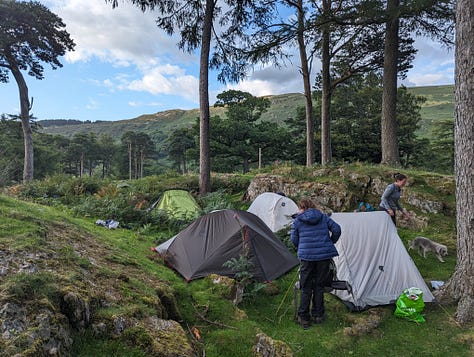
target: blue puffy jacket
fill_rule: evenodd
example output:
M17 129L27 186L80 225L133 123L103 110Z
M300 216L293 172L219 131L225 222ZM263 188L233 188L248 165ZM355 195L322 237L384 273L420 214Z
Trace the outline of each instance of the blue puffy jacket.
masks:
M341 235L341 230L340 226L324 213L316 209L311 208L296 216L292 225L290 239L297 249L297 255L300 260L317 261L328 259L339 255L334 245Z

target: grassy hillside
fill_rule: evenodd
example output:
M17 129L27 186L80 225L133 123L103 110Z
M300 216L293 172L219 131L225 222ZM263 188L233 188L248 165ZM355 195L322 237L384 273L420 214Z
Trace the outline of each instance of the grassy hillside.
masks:
M451 85L445 85L443 86L436 86L414 87L408 88L408 91L413 94L425 97L428 100L422 105L421 114L422 118L421 127L418 134L423 137L430 137L430 129L435 122L441 120L454 119L454 87Z
M457 326L453 318L454 307L428 304L425 309L426 323L418 324L394 317L393 306L380 307L356 314L349 313L341 302L328 293L325 297L328 320L304 332L294 321L293 286L298 273L296 268L246 299L237 307L230 302L228 289L207 278L185 283L183 278L168 268L149 248L156 243L156 236L168 237L174 234L167 226L145 226L134 230L124 229L110 230L93 224L97 218L91 208L82 216L72 216L72 209L81 202L91 205L91 199L103 199L102 207L113 207L120 196L108 181L96 189L97 194L81 196L76 189L74 197L46 199L42 190L50 190L46 181L29 187L14 187L9 190L10 194L28 193L30 199L54 205L44 206L0 195L0 311L0 328L5 329L11 321L5 312L7 302L22 307L31 331L18 324L10 339L0 332L0 350L8 355L20 354L26 356L41 355L41 344L53 337L60 339L67 330L72 339L69 343L69 354L76 356L185 356L185 346L192 346L197 355L251 357L256 335L261 332L288 345L296 356L472 356L474 330ZM454 217L448 210L444 213L424 213L414 206L406 205L429 223L424 229L398 228L403 243L421 233L448 245L450 254L442 265L431 254L425 260L413 251L409 252L425 280L447 280L455 267ZM301 184L308 190L318 184L328 187L341 184L351 177L358 181L366 175L382 182L388 180L391 172L385 167L356 165L314 171L301 167L277 167L266 173L273 182L279 177ZM410 185L405 189L404 203L410 200L406 197L445 200L445 206L452 206L452 177L424 172L409 171ZM189 177L175 177L173 184L168 176L133 181L119 187L128 191L122 193L134 206L136 197L145 196L159 183L167 182L174 187L189 185ZM157 320L166 321L167 331L172 321L179 321L182 333L164 334L164 328L152 329ZM242 200L243 192L225 197L231 206L244 206L250 203ZM79 313L64 307L65 296L77 297ZM63 321L63 330L47 336L45 328L46 320L51 325ZM237 176L232 176L227 183L223 177L219 182L220 188L232 192ZM345 188L357 193L361 188L347 181ZM89 315L85 314L84 305L88 301ZM62 182L63 188L71 182Z
M77 133L92 132L99 134L108 133L118 140L125 131L143 131L147 133L157 142L167 137L171 131L183 126L190 126L195 123L199 116L199 109L193 109L191 110L170 110L153 114L146 114L133 119L106 122L102 121L98 122L69 125L54 125L54 121L46 121L47 126L44 126L43 131L49 134L56 134L71 137ZM297 107L304 105L304 97L300 94L284 94L286 95L270 96L272 104L269 110L262 116L262 120L270 120L280 123L289 117L294 116ZM216 115L225 115L225 109L221 107L211 107L211 116Z
M54 125L54 121L45 121L44 132L72 137L75 133L93 132L100 134L107 133L118 139L126 130L147 132L156 142L161 142L171 131L183 126L191 126L199 117L199 109L181 110L176 109L152 114L145 114L133 119L104 122L106 121L69 125ZM438 120L453 118L453 85L440 86L414 87L408 89L414 94L426 97L427 101L423 105L421 112L422 118L421 128L419 134L424 137L430 137L429 130L433 123ZM289 117L294 117L298 107L304 106L304 97L300 92L267 97L271 100L271 106L267 112L262 115L262 119L281 123ZM211 115L224 115L224 108L216 107L211 107Z

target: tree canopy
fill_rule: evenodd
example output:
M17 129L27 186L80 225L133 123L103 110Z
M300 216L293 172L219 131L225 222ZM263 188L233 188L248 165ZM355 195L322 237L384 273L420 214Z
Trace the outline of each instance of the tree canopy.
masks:
M59 57L64 55L69 50L73 50L75 45L69 34L65 29L65 25L61 19L46 7L38 2L16 1L1 1L0 6L0 81L5 83L9 81L10 72L16 80L19 90L22 126L24 139L24 159L23 180L28 181L33 179L34 165L34 157L32 133L30 122L30 112L32 104L29 99L28 88L22 72L26 70L29 75L39 79L43 79L44 68L42 63L47 63L54 69L62 66Z

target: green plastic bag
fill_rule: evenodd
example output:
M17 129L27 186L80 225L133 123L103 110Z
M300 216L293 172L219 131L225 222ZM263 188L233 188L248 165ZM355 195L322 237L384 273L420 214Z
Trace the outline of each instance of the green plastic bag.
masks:
M404 290L397 300L396 305L395 316L401 317L414 322L420 323L425 321L425 320L422 314L425 305L423 299L423 293L421 289L414 287L412 287Z

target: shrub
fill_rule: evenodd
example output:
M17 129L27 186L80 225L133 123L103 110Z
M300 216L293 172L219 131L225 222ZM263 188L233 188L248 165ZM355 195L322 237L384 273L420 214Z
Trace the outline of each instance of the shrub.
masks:
M204 213L206 214L215 210L228 209L234 208L228 196L223 189L218 191L212 192L203 197L200 197L198 200L199 205L201 206Z

